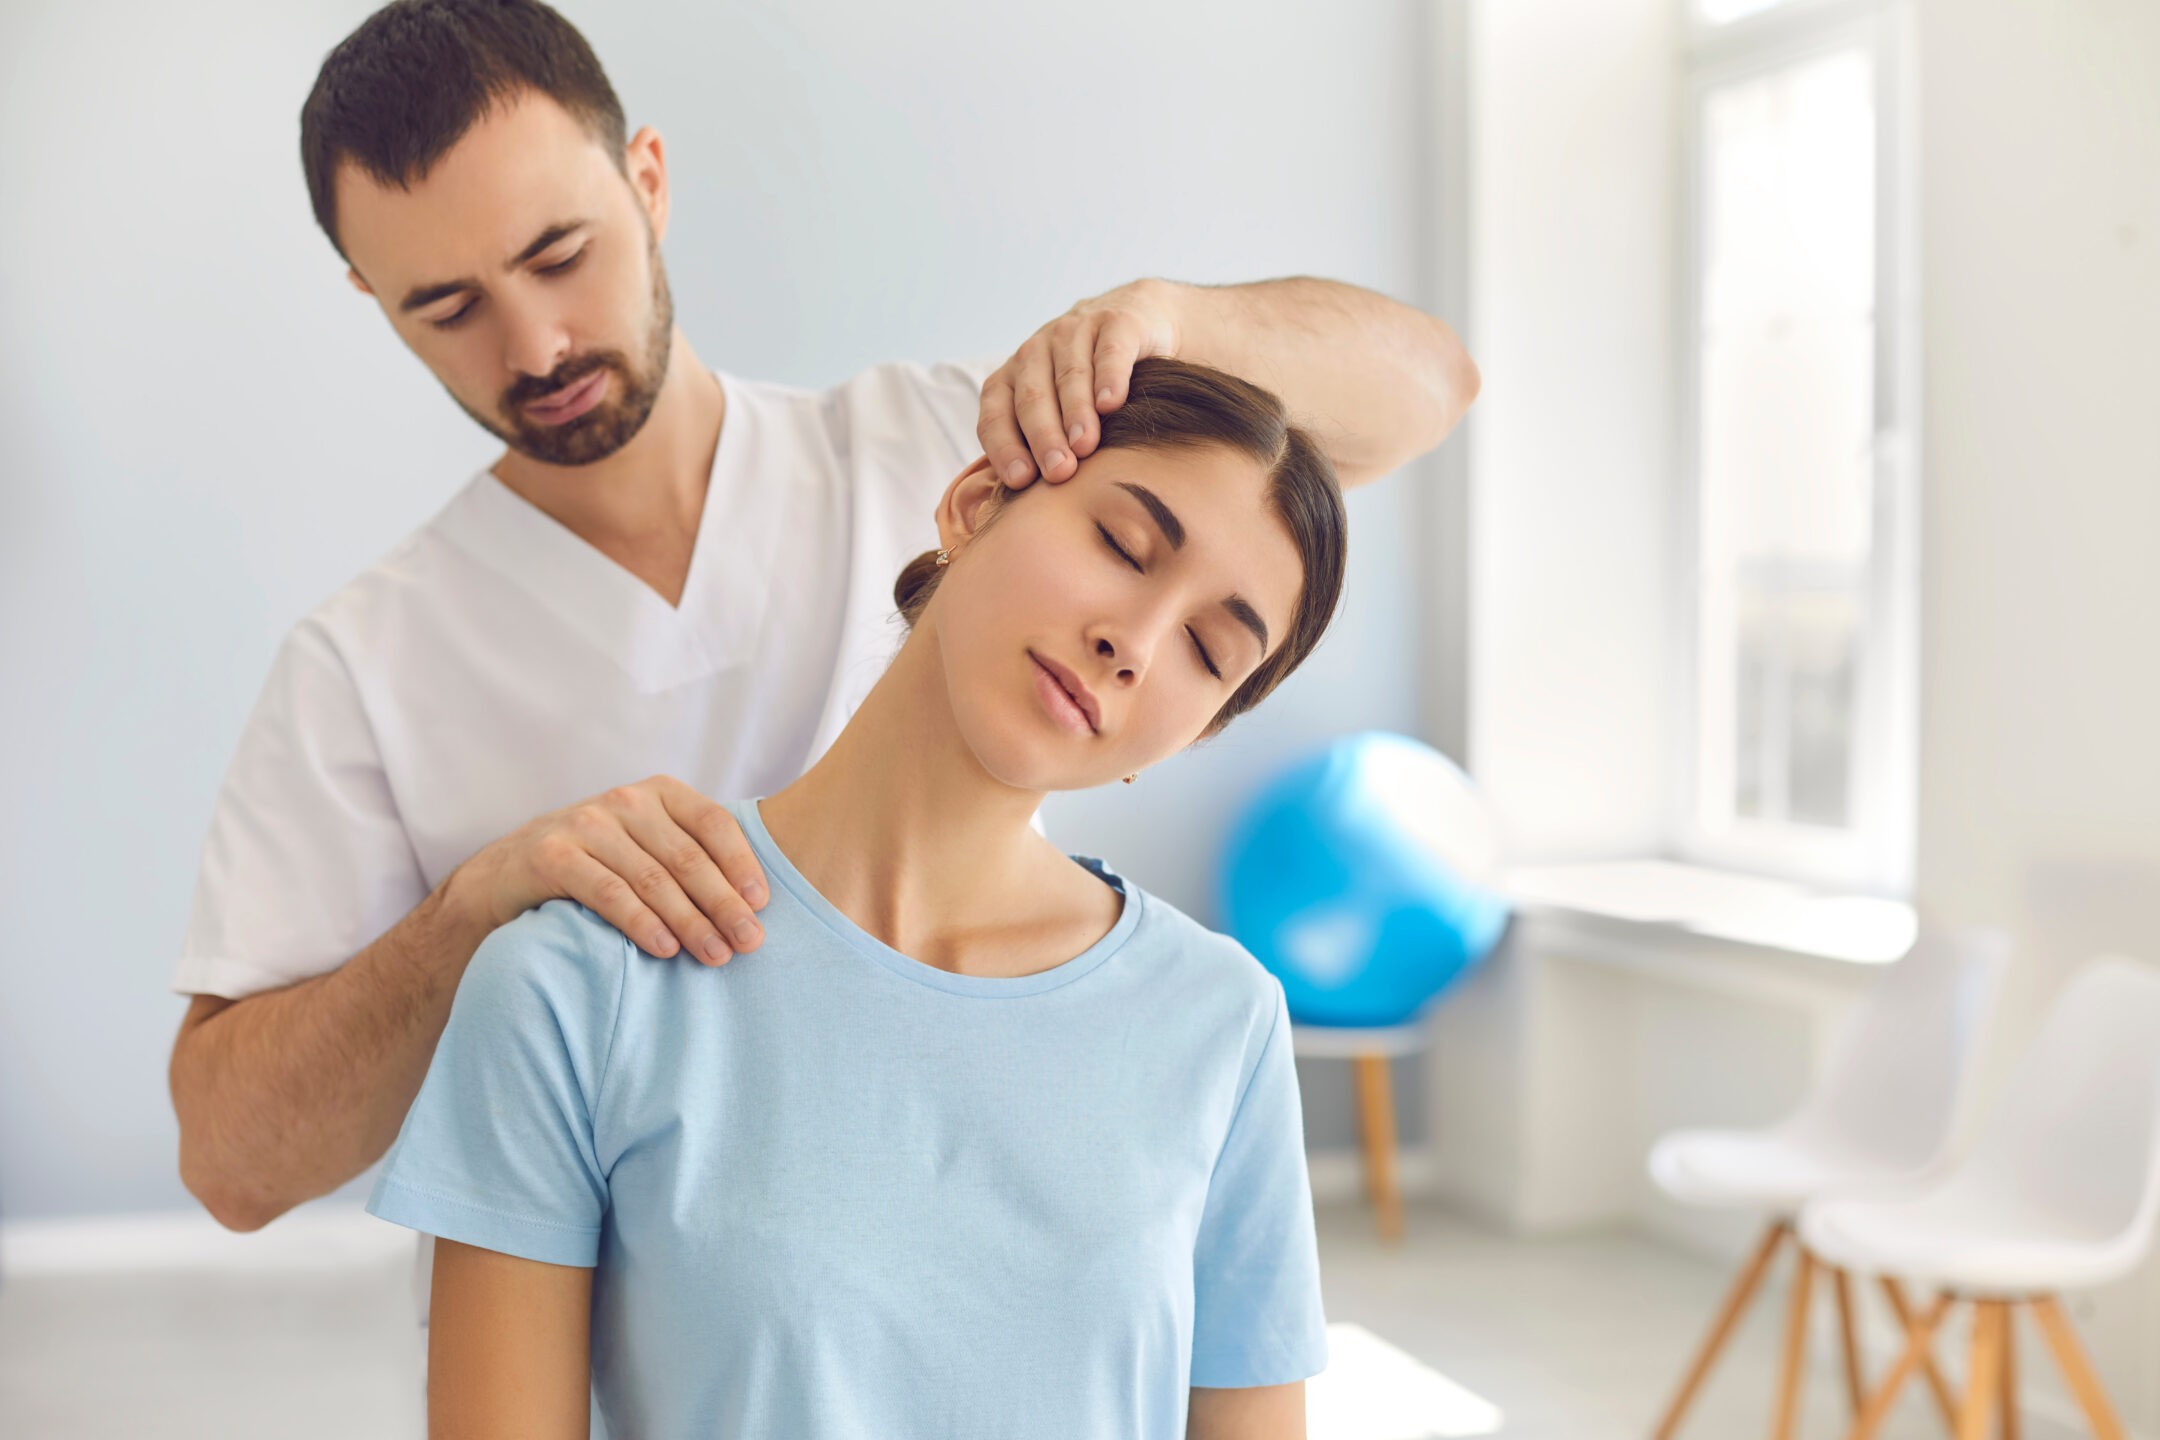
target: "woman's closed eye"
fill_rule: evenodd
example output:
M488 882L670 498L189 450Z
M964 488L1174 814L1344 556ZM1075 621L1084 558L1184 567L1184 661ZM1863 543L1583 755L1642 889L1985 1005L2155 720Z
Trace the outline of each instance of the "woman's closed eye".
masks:
M1106 545L1123 561L1135 571L1144 574L1144 570L1137 560L1104 525L1096 521L1096 527ZM1213 679L1221 680L1222 675L1196 631L1187 626L1187 634L1192 639L1197 658Z
M1187 626L1187 633L1192 639L1201 663L1212 677L1218 680L1222 678L1220 671L1210 657L1204 644L1196 632Z
M1096 521L1096 527L1103 540L1114 553L1135 571L1144 573L1143 567L1139 563L1104 525Z

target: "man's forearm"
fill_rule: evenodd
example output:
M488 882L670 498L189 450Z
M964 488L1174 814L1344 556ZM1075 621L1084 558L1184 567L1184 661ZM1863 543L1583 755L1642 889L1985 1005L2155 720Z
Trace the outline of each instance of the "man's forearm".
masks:
M169 1078L181 1132L180 1171L184 1182L220 1222L233 1229L254 1230L304 1200L326 1193L361 1172L388 1150L423 1079L448 1015L458 979L490 925L449 900L446 885L339 969L297 984L232 1002L189 1025L175 1044Z
M1200 286L1166 282L1175 316L1177 356L1228 371L1275 391L1295 417L1314 433L1347 486L1372 480L1437 445L1450 432L1476 396L1480 382L1476 366L1446 322L1369 290L1336 281L1297 277L1238 285Z

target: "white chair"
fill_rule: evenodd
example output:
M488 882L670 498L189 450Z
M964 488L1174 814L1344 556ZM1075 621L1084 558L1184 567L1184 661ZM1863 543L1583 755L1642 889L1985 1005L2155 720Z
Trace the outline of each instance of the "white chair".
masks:
M2098 1286L2127 1274L2141 1263L2152 1244L2160 1203L2160 968L2106 957L2081 967L2054 1006L1965 1162L1928 1193L1896 1201L1830 1201L1805 1207L1800 1232L1807 1249L1842 1267L1903 1276L1943 1292L1909 1324L1906 1350L1868 1401L1850 1436L1872 1436L1909 1374L1929 1356L1932 1337L1956 1298L1976 1305L1968 1383L1957 1431L1962 1440L1983 1437L1995 1406L2004 1408L2005 1434L2016 1434L2013 1307L2026 1302L2097 1436L2118 1440L2124 1432L2055 1297L2057 1291Z
M1969 1120L1978 1058L2008 966L2009 941L1997 931L1927 932L1876 981L1835 1042L1818 1083L1796 1112L1774 1127L1756 1130L1690 1129L1667 1134L1651 1149L1648 1171L1662 1190L1683 1204L1764 1211L1771 1217L1762 1238L1734 1282L1653 1435L1670 1440L1781 1245L1794 1238L1797 1260L1772 1434L1782 1440L1794 1432L1816 1258L1794 1235L1794 1221L1805 1203L1826 1197L1891 1195L1919 1190L1944 1171ZM1842 1267L1829 1269L1839 1310L1848 1394L1856 1414L1864 1402L1849 1282ZM1903 1324L1911 1313L1895 1277L1883 1277L1884 1295ZM1955 1407L1948 1386L1929 1360L1924 1367L1946 1417Z

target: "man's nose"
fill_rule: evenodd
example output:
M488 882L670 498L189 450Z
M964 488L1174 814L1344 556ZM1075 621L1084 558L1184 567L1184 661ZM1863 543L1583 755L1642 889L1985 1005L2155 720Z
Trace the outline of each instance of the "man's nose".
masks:
M567 332L553 316L541 310L512 316L505 337L505 362L510 369L522 375L542 378L552 375L569 353L570 344Z

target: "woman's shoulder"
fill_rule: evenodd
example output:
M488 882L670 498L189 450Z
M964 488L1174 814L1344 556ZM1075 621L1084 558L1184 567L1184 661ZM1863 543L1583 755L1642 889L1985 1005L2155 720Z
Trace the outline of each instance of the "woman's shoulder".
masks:
M619 951L630 943L623 932L582 903L566 898L554 898L526 911L489 934L481 948L493 945L523 953L569 953L594 954Z
M633 947L623 933L587 907L569 899L553 899L523 913L490 933L476 950L460 980L458 998L462 1003L472 996L504 1009L519 1010L537 1005L559 1015L577 1012L611 1012L619 997Z
M1150 950L1171 960L1182 976L1210 994L1235 1002L1241 1009L1270 1018L1282 994L1280 981L1234 936L1211 928L1180 908L1151 892L1141 891L1125 882L1143 897L1144 908L1140 930Z

